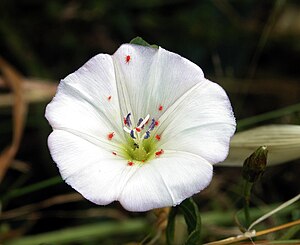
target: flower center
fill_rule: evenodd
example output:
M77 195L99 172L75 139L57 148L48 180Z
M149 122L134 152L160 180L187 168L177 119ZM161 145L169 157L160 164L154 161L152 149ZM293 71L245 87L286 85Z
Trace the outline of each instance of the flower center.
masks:
M158 126L158 122L153 118L150 120L149 114L144 118L139 119L136 125L133 125L131 118L131 113L128 113L126 117L124 117L124 126L123 128L126 133L128 133L128 138L127 136L128 143L125 148L125 152L129 159L133 161L145 162L151 159L156 156L156 142L157 141L160 140L160 136L158 135L154 138L157 140L152 140L151 134L155 127Z

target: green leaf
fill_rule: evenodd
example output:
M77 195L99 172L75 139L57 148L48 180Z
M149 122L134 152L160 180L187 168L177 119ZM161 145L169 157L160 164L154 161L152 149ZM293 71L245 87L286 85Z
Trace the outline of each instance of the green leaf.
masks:
M201 224L201 220L197 204L194 202L192 198L189 198L182 202L179 207L179 210L183 213L185 221L187 225L189 235L187 239L185 244L188 245L195 245L200 244Z
M184 215L184 218L188 227L188 232L191 233L194 229L197 224L197 221L196 212L198 209L195 203L191 199L187 199L180 205L180 209Z
M130 41L130 44L134 44L143 46L150 47L158 49L158 46L153 44L154 45L151 45L140 37L136 37Z
M196 245L200 244L201 223L201 219L199 213L198 207L191 197L182 202L179 206L175 207L172 208L169 214L168 220L168 224L166 230L166 236L167 244L170 245L174 244L175 219L178 212L179 211L183 214L185 221L187 225L188 234L189 234L187 239L185 243L187 245Z
M170 245L174 244L174 238L175 224L175 220L178 210L178 208L177 207L173 207L170 212L168 218L168 222L166 230L166 240L168 245Z

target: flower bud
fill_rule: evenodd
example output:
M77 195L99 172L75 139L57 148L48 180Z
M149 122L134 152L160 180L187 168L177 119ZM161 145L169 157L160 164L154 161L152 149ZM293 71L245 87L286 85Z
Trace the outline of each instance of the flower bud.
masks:
M253 183L257 181L264 172L266 168L268 151L266 146L261 146L244 161L242 173L244 179L248 181Z

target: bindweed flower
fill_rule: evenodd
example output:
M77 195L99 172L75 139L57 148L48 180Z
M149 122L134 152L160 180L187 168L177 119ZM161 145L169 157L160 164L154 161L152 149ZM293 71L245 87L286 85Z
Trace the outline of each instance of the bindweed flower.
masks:
M205 188L211 181L213 169L212 165L224 160L228 153L229 141L235 130L235 121L230 103L226 94L220 86L204 78L203 72L197 65L178 55L161 48L154 48L124 43L113 55L101 54L95 56L79 69L60 82L56 95L46 110L46 117L54 130L48 138L49 148L53 159L56 163L64 180L87 199L97 204L106 205L116 200L120 202L125 209L132 211L142 211L179 204L185 199Z

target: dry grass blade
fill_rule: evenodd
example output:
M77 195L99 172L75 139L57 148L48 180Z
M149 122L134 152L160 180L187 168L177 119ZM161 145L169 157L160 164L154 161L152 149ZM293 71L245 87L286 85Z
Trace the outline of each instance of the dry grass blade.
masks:
M49 101L55 94L57 86L55 83L45 80L43 80L32 78L28 79L24 79L22 84L23 86L23 92L24 100L25 100L27 104L32 103ZM13 95L13 93L7 93L9 94L4 94L0 95L0 107L3 107L12 106L14 102ZM0 76L0 87L5 87L5 85L4 81Z
M27 105L24 100L22 84L22 76L11 66L2 58L0 56L0 68L2 72L5 81L12 90L14 94L13 118L13 137L11 145L6 148L0 155L0 182L5 174L7 169L12 161L19 147L22 136L25 120L27 109Z
M230 151L228 156L226 160L218 166L233 166L240 167L243 165L243 161L256 149L260 146L264 145L268 147L269 152L268 157L268 165L274 165L294 160L300 158L300 125L271 125L259 127L241 132L234 135L231 141L230 146Z

